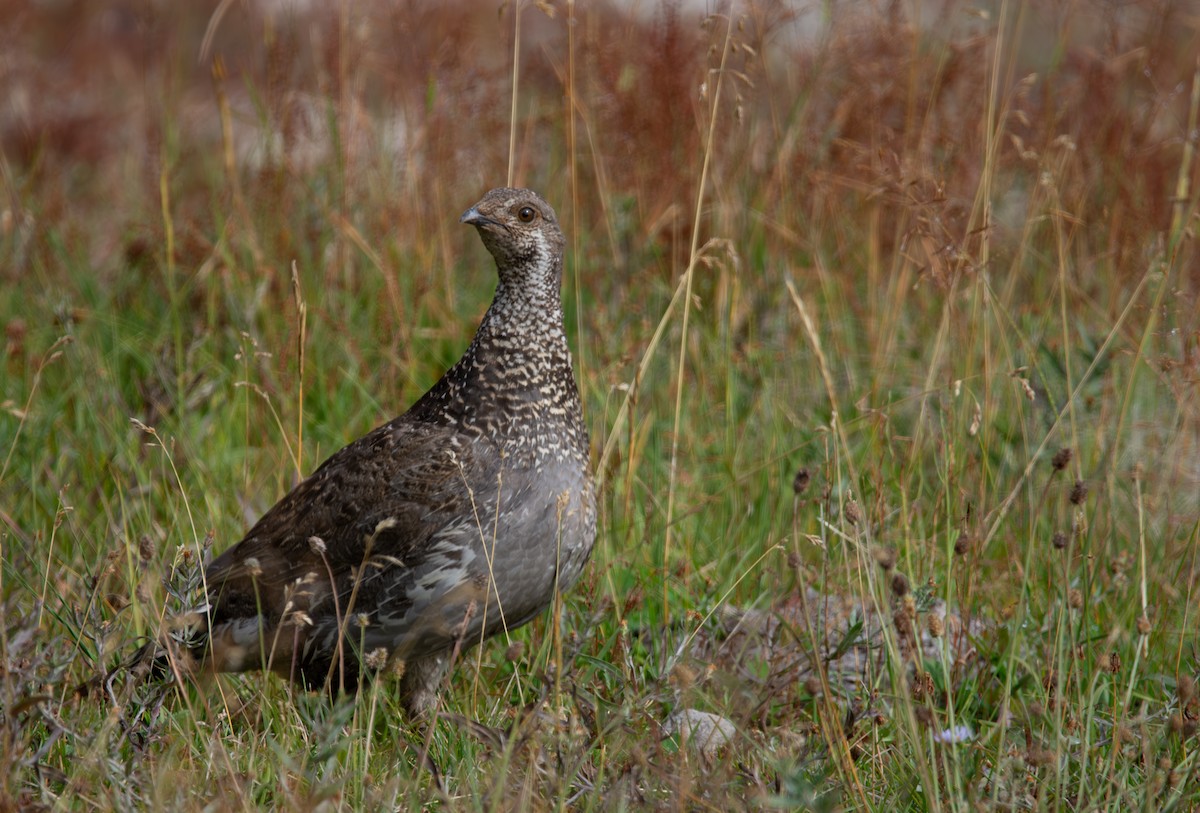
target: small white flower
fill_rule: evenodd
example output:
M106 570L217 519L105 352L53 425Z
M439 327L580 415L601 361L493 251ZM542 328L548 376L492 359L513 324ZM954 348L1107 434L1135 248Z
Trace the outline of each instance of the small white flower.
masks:
M960 725L953 728L943 730L934 735L934 740L943 743L958 743L970 741L974 739L975 735L971 728L967 725Z

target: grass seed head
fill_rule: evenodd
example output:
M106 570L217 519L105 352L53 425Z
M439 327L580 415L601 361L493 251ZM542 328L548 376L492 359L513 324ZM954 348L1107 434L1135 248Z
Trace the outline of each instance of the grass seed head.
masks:
M1037 767L1047 765L1054 760L1054 751L1039 746L1035 746L1028 749L1025 755L1025 762L1032 767Z
M909 583L906 577L901 573L897 572L893 576L890 583L891 590L896 597L901 598L908 594L909 590Z
M1052 537L1052 544L1055 549L1062 550L1066 548L1068 540L1067 535L1061 531L1056 531Z
M856 526L862 521L862 513L861 508L855 500L851 499L846 503L845 510L845 518L851 525Z
M685 691L693 687L697 680L697 676L694 670L682 663L678 663L671 671L669 677L672 684L679 689Z
M364 663L370 671L381 671L387 664L389 654L386 648L382 647L378 647L367 653L364 659Z
M1053 457L1051 462L1054 471L1058 472L1067 468L1072 458L1072 449L1068 447L1063 447L1058 450Z
M945 630L945 625L943 617L937 614L931 613L928 618L927 625L927 629L930 636L936 639L943 637Z
M894 549L890 547L879 546L875 548L874 553L875 562L886 572L890 572L894 569L896 562L896 553Z
M1158 761L1158 767L1164 772L1163 781L1166 787L1173 790L1179 784L1179 773L1173 770L1171 759L1164 757Z
M1179 676L1177 682L1176 693L1179 700L1182 705L1188 704L1195 696L1195 681L1190 675L1184 674Z
M1069 494L1069 500L1071 504L1077 506L1081 505L1086 501L1088 490L1086 483L1082 480L1076 480Z
M811 477L806 467L801 467L795 474L792 485L794 493L798 496L804 493L808 487L811 481Z

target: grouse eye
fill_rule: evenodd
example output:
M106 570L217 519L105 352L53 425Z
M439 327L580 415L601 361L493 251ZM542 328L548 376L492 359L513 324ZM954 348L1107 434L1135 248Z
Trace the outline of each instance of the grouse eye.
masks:
M535 211L532 207L526 206L520 209L517 214L520 221L524 223L529 223L533 221L536 215Z

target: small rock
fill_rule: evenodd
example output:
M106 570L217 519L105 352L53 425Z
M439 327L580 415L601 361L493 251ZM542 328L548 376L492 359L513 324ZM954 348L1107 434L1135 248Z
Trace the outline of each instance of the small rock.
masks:
M708 760L714 760L720 749L731 741L736 733L736 728L730 720L715 714L693 709L680 709L671 714L664 725L664 731L667 736L677 736L698 750Z

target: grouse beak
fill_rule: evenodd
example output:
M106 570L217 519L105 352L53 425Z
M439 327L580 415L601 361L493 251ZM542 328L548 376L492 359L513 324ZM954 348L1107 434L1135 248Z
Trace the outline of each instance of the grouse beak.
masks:
M478 227L482 227L490 225L500 225L500 224L480 213L476 207L472 206L460 217L460 223L468 224Z

